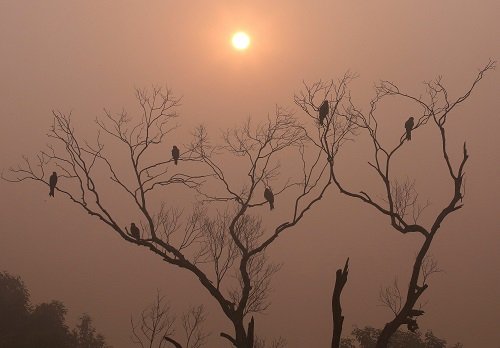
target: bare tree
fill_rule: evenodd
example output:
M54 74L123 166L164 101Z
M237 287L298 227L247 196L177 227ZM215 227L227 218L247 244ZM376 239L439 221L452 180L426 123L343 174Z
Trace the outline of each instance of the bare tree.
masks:
M173 326L176 318L171 313L171 309L169 305L165 303L164 296L161 296L158 290L154 303L150 306L142 311L139 319L135 320L132 315L130 320L132 331L132 341L143 348L148 347L156 347L161 348L165 346L165 341L162 337L169 337L173 335L174 331Z
M158 290L154 303L142 311L139 318L135 320L131 316L132 341L143 348L147 347L152 348L165 348L172 344L176 348L199 348L203 346L208 336L203 330L203 324L206 318L204 308L202 305L195 307L190 307L188 311L182 315L182 325L185 343L183 347L174 337L175 331L174 326L176 321L176 317L172 312L169 304L165 302L165 299Z
M285 348L287 343L286 340L281 337L274 339L268 344L265 339L257 338L254 347L257 348L267 348L265 347L274 348Z
M115 115L105 109L103 118L95 120L99 130L95 142L91 143L77 133L70 114L53 111L54 121L48 135L52 142L33 159L24 158L24 164L11 169L6 180L17 182L33 181L49 187L48 173L58 171L55 199L63 196L89 214L97 218L126 241L146 248L166 262L194 275L217 303L234 328L234 334L220 333L238 348L250 348L254 346L253 319L249 328L245 326L246 316L251 313L262 312L270 305L268 300L271 278L280 266L268 263L265 251L284 231L297 225L308 211L319 201L332 181L328 173L328 165L320 162L321 149L308 150L305 130L290 113L280 108L264 122L255 125L249 120L241 126L223 132L221 144L212 144L204 127L197 128L192 142L182 147L185 151L164 156L167 137L177 126L174 122L179 101L169 89L153 88L152 92L137 90L135 95L139 105L139 116L130 116L124 111ZM263 197L264 188L270 189L271 183L274 187L274 198L282 211L289 210L289 218L272 226L263 223L260 214L271 214L264 207L269 201ZM169 206L161 200L172 185L181 185L185 190L187 199L192 196L192 208L189 213L176 206ZM280 170L280 159L296 156L302 165L301 170L284 178ZM134 207L125 214L116 204L116 194L121 195L120 204L128 204ZM244 175L240 176L235 171L243 169Z
M226 234L209 233L212 239L208 244L208 257L215 266L216 290L221 288L221 280L231 267L236 270L233 284L229 287L223 309L234 325L235 335L220 333L237 347L253 347L255 338L253 332L254 322L252 317L247 329L243 324L246 314L261 312L269 306L267 299L270 288L270 280L279 267L268 263L264 251L286 230L296 225L313 205L320 200L331 182L327 175L327 166L319 163L320 151L316 152L310 164L307 160L306 136L303 128L292 115L283 109L277 108L275 115L263 123L254 126L249 118L242 126L223 131L222 144L212 145L209 140L205 129L201 126L195 133L197 141L192 144L191 151L202 158L211 173L210 184L196 188L204 204L223 204L225 209L223 214L219 213L214 225L222 226ZM265 228L261 219L250 213L269 204L262 192L277 180L281 181L274 190L274 200L292 210L290 218L274 227ZM279 159L292 155L295 150L299 154L302 167L297 179L288 178L280 180L281 176ZM231 167L240 162L237 168L244 168L241 172L241 176L246 179L244 185L237 185L227 174L228 170L227 165L229 159ZM225 256L221 257L220 249L214 248L222 238L227 238L228 247Z
M424 262L426 255L437 232L448 216L461 208L464 195L464 168L469 156L465 142L463 146L461 160L456 164L450 160L446 129L448 118L455 109L469 97L486 72L495 68L495 61L491 61L479 71L469 88L460 96L454 99L450 97L441 77L432 82L426 82L426 98L412 96L390 81L381 81L375 88L375 94L366 113L354 105L350 97L347 85L351 78L348 73L338 84L321 82L305 87L305 91L295 98L297 104L311 117L316 118L317 106L326 98L332 106L323 125L317 125L314 141L323 151L329 164L331 178L342 194L361 201L374 208L380 213L388 218L391 226L401 233L418 233L424 238L415 259L408 285L406 296L400 295L398 286L382 294L389 308L394 311L395 317L385 325L377 342L377 347L387 347L391 335L402 325L406 324L411 331L418 329L415 317L424 314L414 306L428 286L429 265ZM410 180L399 181L395 178L392 164L408 142L408 138L405 133L393 147L385 147L379 135L379 125L376 114L378 105L389 96L402 98L415 103L421 108L421 114L407 132L418 132L421 127L432 124L439 130L441 155L448 172L453 193L446 204L436 214L428 225L419 222L419 218L428 204L419 204L414 182ZM336 173L335 155L338 151L335 140L340 136L357 132L365 132L371 141L373 156L368 164L374 171L379 179L385 197L380 199L369 193L348 188L339 178Z
M307 132L310 141L326 155L331 180L336 179L333 175L333 162L343 145L347 142L353 140L357 132L356 116L352 114L351 109L349 85L356 76L347 72L339 81L317 82L311 85L304 83L305 90L294 96L295 103L314 121L316 126L314 130ZM341 295L344 287L347 282L348 272L348 259L343 269L337 269L331 305L332 311L332 335L331 348L337 348L341 346L342 325L344 320L341 304ZM324 115L321 109L325 104L325 100L329 105L327 114Z
M208 335L204 333L201 329L202 324L206 318L203 305L195 307L190 307L188 312L182 316L182 324L186 338L185 348L199 348L203 346Z

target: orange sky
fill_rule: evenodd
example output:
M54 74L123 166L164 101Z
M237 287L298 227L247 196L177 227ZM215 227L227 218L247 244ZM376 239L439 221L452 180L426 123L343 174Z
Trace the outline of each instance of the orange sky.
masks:
M166 83L183 97L179 131L172 139L181 143L192 127L204 121L212 130L237 124L249 115L258 118L274 112L276 104L294 108L293 96L303 82L340 77L348 69L361 75L352 85L354 99L367 109L374 81L388 78L416 94L424 92L421 82L443 74L453 96L465 89L489 58L500 59L499 1L495 0L471 1L338 1L254 1L245 3L232 1L151 1L147 2L127 1L0 1L0 168L6 168L19 162L22 155L33 154L44 146L52 109L71 110L82 134L92 134L92 120L106 108L117 111L134 107L133 88ZM216 332L229 324L192 276L167 265L146 250L125 243L93 219L64 200L47 200L45 189L31 184L15 185L0 181L1 232L0 269L23 277L35 302L61 299L69 308L68 318L73 321L81 312L90 312L98 327L115 347L133 347L129 339L129 316L151 302L157 287L165 293L179 312L191 304L207 303L214 346L223 346ZM378 290L395 278L406 279L419 238L397 234L372 210L333 191L295 230L289 232L268 250L273 260L285 264L275 278L271 309L257 318L257 329L264 336L284 336L292 347L326 347L330 341L329 303L335 271L349 255L352 268L343 298L346 332L355 324L381 326L390 316L389 311L377 305ZM489 74L457 113L450 130L456 150L465 139L471 156L467 168L467 194L464 208L446 221L431 250L444 272L434 277L425 299L429 301L421 325L452 342L461 341L467 347L490 347L499 342L500 302L500 222L498 218L500 126L499 71ZM407 168L438 208L445 180L438 173L431 182L424 169L410 162ZM364 176L351 168L364 168L366 148L355 144L346 152L345 175L362 184ZM235 52L229 44L232 32L245 29L252 37L252 46L246 53ZM387 109L388 116L398 120L397 130L405 119L396 109ZM410 155L418 158L431 145L431 134L428 142Z

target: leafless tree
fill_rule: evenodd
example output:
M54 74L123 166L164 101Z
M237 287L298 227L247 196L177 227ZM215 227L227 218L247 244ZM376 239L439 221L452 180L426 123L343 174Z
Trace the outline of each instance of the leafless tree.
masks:
M349 85L356 76L350 73L346 73L342 78L337 81L317 82L311 85L304 83L304 90L297 94L294 99L296 104L313 120L316 127L312 130L306 131L311 142L325 154L330 172L330 180L336 179L331 173L333 172L333 162L343 145L348 141L352 141L357 133L356 115L351 112L352 106L349 88ZM342 327L344 319L341 306L341 295L344 287L347 282L348 272L348 259L343 269L336 270L336 277L332 299L332 335L331 348L339 348L341 344ZM327 101L329 105L329 112L320 123L319 118L320 105Z
M208 335L204 333L201 329L201 324L205 321L206 317L204 313L204 309L203 305L196 307L191 307L188 312L182 316L182 324L186 337L186 341L185 348L199 348L203 346Z
M249 118L242 126L224 131L222 135L223 143L212 146L204 127L199 127L195 134L196 141L191 145L191 151L202 159L212 174L205 185L196 188L204 204L222 204L225 208L219 211L218 216L212 225L223 226L213 231L225 231L225 233L211 232L207 251L209 259L215 266L215 287L218 291L221 287L221 280L231 267L237 271L225 298L220 301L221 306L234 325L235 335L220 333L237 347L254 347L253 319L247 328L242 324L246 315L267 309L271 278L280 267L268 263L264 251L286 230L296 225L313 205L320 200L331 182L327 174L327 166L319 163L320 152L316 151L310 164L307 160L306 136L303 128L292 115L282 108L277 108L275 115L263 123L254 126ZM263 194L264 188L269 187L275 182L274 196L278 206L283 205L291 210L290 218L274 227L264 227L263 221L251 212L258 212L267 207L267 202ZM279 160L292 156L295 151L298 155L302 166L297 179L289 178L282 179ZM235 180L228 175L228 162L231 167L242 168L240 180L245 178L245 184L235 184ZM221 249L216 247L227 240L228 246L225 250L225 256L221 256Z
M487 72L495 68L495 61L490 60L478 73L473 82L462 95L454 99L450 97L441 77L426 83L426 97L416 97L402 90L394 83L382 80L375 88L375 96L371 101L369 110L365 112L355 106L350 97L347 85L352 76L348 74L336 84L319 82L309 86L305 84L305 91L295 98L297 104L311 117L316 118L317 105L327 98L332 106L324 124L316 126L317 130L308 134L313 134L316 145L322 149L329 164L331 178L342 194L360 201L374 208L388 219L392 227L401 233L419 233L423 240L413 265L406 296L401 296L401 304L396 303L398 296L390 291L384 297L390 302L388 306L395 311L395 318L387 323L382 331L377 343L378 348L387 347L390 337L401 325L406 324L411 331L418 328L415 317L424 314L419 310L415 309L415 305L428 286L427 282L429 267L424 264L425 257L437 232L448 216L461 208L464 195L464 169L469 156L465 142L463 146L461 160L454 164L450 158L446 129L448 118L456 108L466 100ZM419 222L419 218L428 203L419 205L414 182L409 180L401 181L394 177L393 164L403 148L408 144L404 133L395 145L388 147L384 145L379 135L379 123L377 119L377 107L388 97L396 97L416 103L421 109L421 115L417 118L412 131L417 133L422 126L433 125L438 129L440 136L440 146L438 150L448 171L450 181L453 192L448 201L436 214L428 225ZM358 132L365 132L371 141L373 156L368 164L374 171L379 179L385 197L380 199L373 194L349 188L336 174L335 155L339 149L334 145L338 136ZM419 143L415 138L411 143Z
M89 214L97 218L126 241L148 249L166 262L194 275L217 303L234 328L234 334L220 333L238 348L250 348L254 346L254 320L250 321L252 329L245 327L246 315L263 311L270 305L268 299L271 279L280 266L268 263L265 251L284 231L297 225L308 211L319 201L332 181L328 173L328 165L320 161L321 150L307 148L307 138L303 128L292 114L280 108L264 122L255 125L249 120L241 126L223 132L220 144L212 144L206 129L201 126L194 131L194 140L183 147L177 166L165 146L169 135L175 128L176 111L179 101L170 91L154 87L152 91L136 90L136 96L139 106L139 116L130 116L124 111L115 115L105 109L103 118L95 120L99 130L94 143L89 142L77 132L70 114L53 112L54 121L48 135L52 142L33 159L24 158L23 164L10 170L4 179L15 182L33 181L48 187L48 174L54 170L59 172L55 199L63 196ZM269 214L263 194L264 188L274 185L274 196L282 215L288 210L288 218L274 225L263 223L259 215ZM190 212L162 201L173 185L184 187L187 199L193 198ZM280 171L280 160L291 158L295 156L302 165L299 171L285 176ZM117 207L117 194L121 199L118 205L130 204L134 210ZM243 170L242 177L237 171Z
M147 347L152 348L165 348L171 346L178 348L199 348L203 346L208 336L203 330L203 324L206 318L204 308L202 305L195 307L190 307L188 311L182 315L182 325L185 343L183 347L174 337L175 331L174 327L176 319L168 303L165 302L165 299L158 290L154 303L142 311L139 318L135 320L131 316L132 341L143 348Z
M174 331L173 326L176 318L171 314L171 310L169 305L165 303L164 296L161 296L158 290L154 303L149 307L143 310L140 315L140 318L136 320L131 315L132 341L142 347L156 347L160 348L166 346L163 337L171 337Z
M257 348L267 348L265 347L274 348L285 348L287 343L286 340L281 337L280 338L274 339L272 340L270 344L267 344L266 340L257 337L254 347Z

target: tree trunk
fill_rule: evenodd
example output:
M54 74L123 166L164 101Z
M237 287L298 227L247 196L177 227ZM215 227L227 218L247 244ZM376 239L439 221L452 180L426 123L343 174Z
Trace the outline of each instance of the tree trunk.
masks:
M384 328L381 333L378 339L376 344L376 348L387 348L389 341L392 336L397 330L400 325L394 320L384 326Z
M344 319L344 316L342 316L342 311L340 298L343 288L347 281L348 271L348 267L349 257L345 264L344 269L338 269L336 272L336 279L332 299L332 310L333 322L332 333L333 331L331 347L334 348L339 348L341 339L342 328Z
M234 338L227 334L223 332L219 335L229 340L232 343L234 347L239 348L253 348L254 344L254 321L253 316L249 323L248 328L248 335L245 330L243 320L233 320L233 324L235 329L235 338Z

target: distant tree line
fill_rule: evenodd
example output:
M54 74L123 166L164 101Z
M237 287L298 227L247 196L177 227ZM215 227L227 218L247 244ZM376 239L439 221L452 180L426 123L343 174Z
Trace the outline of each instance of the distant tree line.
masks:
M67 312L65 305L59 301L54 301L35 305L31 304L29 292L21 278L5 272L0 272L0 347L5 348L112 348L106 342L104 336L96 332L89 314L82 314L75 328L71 330L66 322L65 316Z
M464 348L460 342L448 347L446 340L436 337L431 330L426 331L424 335L419 331L416 332L397 330L391 337L387 348ZM364 328L355 327L351 333L351 337L342 338L340 348L375 348L381 332L382 331L366 325Z

